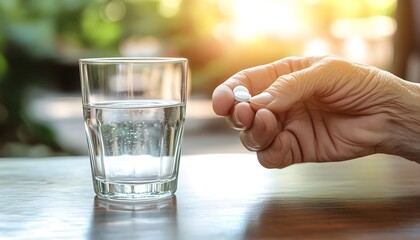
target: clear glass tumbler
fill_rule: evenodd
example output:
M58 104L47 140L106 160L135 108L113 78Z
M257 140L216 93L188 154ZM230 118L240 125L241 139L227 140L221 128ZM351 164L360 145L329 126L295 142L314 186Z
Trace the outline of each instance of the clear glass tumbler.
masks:
M99 198L113 200L131 201L160 199L173 195L177 188L177 182L182 145L186 107L188 63L185 58L92 58L80 60L81 88L85 128L87 139L93 180L94 190Z

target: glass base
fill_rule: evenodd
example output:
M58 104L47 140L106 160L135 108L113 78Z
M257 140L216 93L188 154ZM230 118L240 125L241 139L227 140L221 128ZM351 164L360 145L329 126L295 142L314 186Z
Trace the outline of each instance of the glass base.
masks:
M173 196L177 188L177 178L163 180L156 182L134 183L123 183L111 182L101 179L94 178L94 187L96 195L100 198L103 199L115 201L128 201L132 202L145 201L154 201Z

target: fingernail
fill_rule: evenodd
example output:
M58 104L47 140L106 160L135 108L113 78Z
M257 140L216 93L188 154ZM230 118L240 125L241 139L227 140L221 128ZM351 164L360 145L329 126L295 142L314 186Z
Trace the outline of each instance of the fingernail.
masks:
M235 111L226 118L228 126L236 130L244 130L246 129L244 124L240 122L239 118L236 111Z
M274 100L274 98L271 94L267 92L264 92L251 98L249 101L254 104L261 106L265 106Z

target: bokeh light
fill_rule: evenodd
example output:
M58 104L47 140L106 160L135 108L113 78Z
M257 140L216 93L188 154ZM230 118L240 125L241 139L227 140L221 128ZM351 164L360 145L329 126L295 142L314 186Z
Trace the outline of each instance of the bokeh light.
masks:
M121 20L125 17L126 13L126 9L125 4L123 1L118 0L114 0L109 2L102 8L101 15L103 19L111 22L115 22Z
M180 5L182 1L183 0L161 0L159 6L159 13L163 16L167 18L169 18L173 17L177 15L180 9Z

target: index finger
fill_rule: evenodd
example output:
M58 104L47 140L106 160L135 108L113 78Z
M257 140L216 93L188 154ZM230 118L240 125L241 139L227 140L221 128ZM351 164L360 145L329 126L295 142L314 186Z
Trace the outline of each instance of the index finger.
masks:
M273 64L269 64L246 69L241 71L237 73L220 85L214 90L212 98L213 102L213 108L216 114L226 116L230 113L233 106L235 102L234 96L232 90L237 86L243 86L247 88L252 96L257 94L267 88L271 83L275 81L277 74L274 68Z
M307 68L311 66L326 56L320 57L288 57L271 63L250 68L241 71L237 73L221 84L227 86L233 90L237 86L241 85L247 87L252 95L259 94L267 88L275 81L281 76L287 74Z
M243 70L235 74L220 85L214 90L212 100L213 98L213 108L216 114L224 116L229 114L235 102L232 91L237 86L245 86L249 91L252 96L254 96L264 91L275 81L281 76L289 73L307 68L324 57L288 57L269 64L254 67Z

